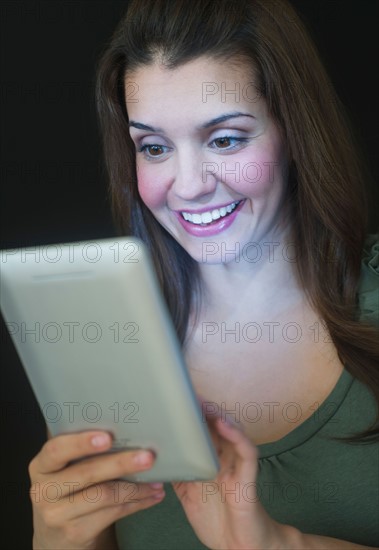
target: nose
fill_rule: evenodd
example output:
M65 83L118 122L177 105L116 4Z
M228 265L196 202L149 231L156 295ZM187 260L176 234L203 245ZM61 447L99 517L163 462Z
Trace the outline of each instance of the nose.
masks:
M215 171L214 163L206 162L202 155L187 150L186 154L183 150L180 156L178 153L173 183L171 188L176 197L183 201L200 203L205 202L215 191L217 184L216 169Z

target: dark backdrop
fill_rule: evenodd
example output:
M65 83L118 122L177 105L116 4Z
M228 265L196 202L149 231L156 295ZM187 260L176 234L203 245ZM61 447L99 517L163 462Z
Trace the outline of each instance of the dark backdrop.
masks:
M1 248L6 248L110 237L114 235L105 181L101 171L99 138L96 124L93 95L94 67L101 47L110 36L127 4L124 0L43 0L39 1L3 0L0 4L2 46L1 51L2 146L1 153ZM294 4L306 19L337 89L348 109L377 181L378 117L377 27L378 23L378 3L370 0L295 0ZM2 457L1 500L7 511L1 535L3 547L31 549L32 532L31 509L29 503L27 465L40 448L45 438L45 428L33 395L1 319L2 364L1 369L1 399Z

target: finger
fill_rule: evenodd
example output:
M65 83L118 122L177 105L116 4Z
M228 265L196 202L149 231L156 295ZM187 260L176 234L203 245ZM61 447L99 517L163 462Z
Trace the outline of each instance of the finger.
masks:
M132 451L124 451L88 458L66 468L63 475L72 479L78 479L82 483L87 485L100 483L109 480L116 480L149 469L153 466L155 459L154 452L144 449Z
M208 420L208 425L211 438L214 446L217 452L221 456L222 454L223 460L228 455L234 456L233 444L228 441L226 441L224 436L220 434L218 426L219 422L225 423L230 421L217 415L213 418Z
M214 421L218 418L220 417L219 407L217 403L210 401L205 400L202 396L197 396L201 407L202 414L202 418L206 420L208 423Z
M162 501L164 497L164 493L160 498L148 497L137 502L116 504L112 506L95 511L84 516L78 517L70 521L65 529L66 533L70 540L75 541L75 545L79 545L98 536L103 531L113 523L126 515L129 515L150 507ZM62 524L62 517L55 511L54 507L50 507L48 516L44 521L50 528L61 528Z
M164 490L163 484L158 488L155 489L148 484L138 484L119 481L115 481L84 487L81 491L73 492L55 504L53 513L62 521L72 521L76 518L86 516L95 512L123 504L137 504L149 498L161 498L161 494Z
M89 491L83 492L77 495L81 500L75 510L75 516L84 516L93 511L124 504L137 505L146 499L153 498L160 500L164 491L163 482L159 488L154 488L148 484L139 484L116 481L102 484L90 487ZM91 492L94 493L90 496Z
M233 443L238 456L242 459L254 459L257 455L257 449L250 440L238 426L228 421L223 421L220 417L216 422L216 427L218 431L222 436L224 438Z
M155 459L154 455L151 451L145 450L138 450L136 451L123 451L96 456L91 457L66 467L65 469L54 473L50 473L35 479L39 480L41 485L52 483L60 487L60 498L63 498L73 492L79 492L83 487L102 483L105 481L111 481L149 469L153 466Z
M234 444L229 441L222 436L219 432L216 422L212 421L213 422L208 423L210 430L210 434L213 445L216 451L220 467L219 475L223 475L227 472L234 472L236 465L236 454L234 448Z
M252 481L251 476L255 477L257 469L258 450L241 430L236 426L218 419L216 423L216 426L221 436L233 445L236 463L236 468L239 468L240 474Z
M91 455L108 450L111 446L112 439L110 434L106 432L95 431L60 435L48 440L44 445L41 450L31 462L29 468L31 475L40 473L45 474L58 471L64 468L70 462L88 455Z

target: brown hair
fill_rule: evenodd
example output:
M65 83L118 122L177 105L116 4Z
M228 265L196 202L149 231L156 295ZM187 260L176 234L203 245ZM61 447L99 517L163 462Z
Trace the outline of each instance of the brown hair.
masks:
M190 311L194 304L194 297L202 294L198 265L157 221L143 203L137 191L135 148L128 131L124 81L125 75L142 66L150 66L158 58L170 70L203 55L219 60L244 59L254 72L257 87L266 100L270 113L284 133L290 161L288 185L288 200L292 207L293 229L292 240L296 246L298 276L310 302L325 322L341 361L350 373L369 387L379 404L379 359L378 330L372 325L359 321L358 286L360 274L363 245L368 226L364 168L358 157L356 144L342 106L333 89L315 48L299 17L286 0L250 0L234 2L226 0L132 0L125 15L120 22L100 58L97 71L96 94L97 108L114 218L120 234L133 235L142 239L150 249L159 280L181 343L184 344ZM347 441L370 441L379 434L379 412L375 424Z

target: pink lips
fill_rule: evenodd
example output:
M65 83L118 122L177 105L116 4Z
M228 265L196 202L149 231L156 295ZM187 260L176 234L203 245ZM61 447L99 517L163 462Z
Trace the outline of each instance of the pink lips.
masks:
M206 237L215 235L225 230L232 224L238 213L246 202L243 199L234 210L228 215L219 219L208 225L196 225L190 222L185 220L179 212L174 212L178 220L184 229L190 234L194 236L201 237ZM189 213L200 213L209 210L209 206L208 209L198 210L194 211L188 210Z

